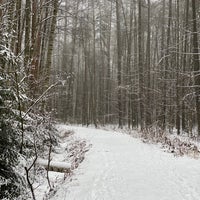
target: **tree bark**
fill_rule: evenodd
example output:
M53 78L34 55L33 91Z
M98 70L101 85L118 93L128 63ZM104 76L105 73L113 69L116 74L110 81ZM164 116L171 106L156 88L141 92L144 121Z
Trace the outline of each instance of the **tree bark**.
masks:
M121 90L122 84L121 86L122 82L122 52L121 35L121 31L120 14L120 7L119 0L116 0L116 14L117 32L117 68L118 72L117 70L118 89L118 121L119 128L122 128L123 124L122 123L122 88Z
M199 137L200 135L200 67L199 58L198 41L197 23L196 8L196 0L192 0L192 12L193 30L192 34L193 36L193 57L194 75L195 93L196 105L196 109L197 127L197 133Z
M138 0L138 58L139 76L139 116L139 120L141 128L142 131L144 128L144 77L143 60L143 56L142 39L142 34L142 4L141 0Z

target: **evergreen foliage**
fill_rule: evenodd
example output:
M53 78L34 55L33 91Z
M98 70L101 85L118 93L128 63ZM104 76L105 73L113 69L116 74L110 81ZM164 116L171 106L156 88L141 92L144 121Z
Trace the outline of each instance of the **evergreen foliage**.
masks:
M5 33L1 33L0 35L2 39L0 43L0 199L18 199L18 196L23 193L25 184L24 179L19 172L17 168L19 164L19 160L20 154L19 155L20 143L20 138L21 132L20 128L16 125L18 124L17 120L17 115L15 114L15 110L17 107L18 101L16 93L16 86L15 88L16 81L13 75L16 69L12 68L13 72L10 72L9 68L17 65L17 58L7 44L7 37Z
M7 81L6 77L8 77L5 73L1 73L0 78L0 192L0 199L14 199L22 193L24 183L23 179L18 172L16 168L18 164L18 159L20 155L19 153L19 138L20 130L14 126L14 121L13 116L15 116L10 106L11 102L15 101L13 92L6 87L6 81Z

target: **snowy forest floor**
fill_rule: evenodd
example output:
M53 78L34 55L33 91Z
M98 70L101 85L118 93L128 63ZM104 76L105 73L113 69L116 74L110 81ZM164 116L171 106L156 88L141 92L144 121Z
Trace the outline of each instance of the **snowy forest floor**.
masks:
M75 126L58 125L57 127L61 135L61 139L60 146L56 148L52 155L53 161L64 161L72 163L72 173L49 172L53 192L47 195L48 187L47 179L38 179L35 183L35 192L37 200L43 199L60 200L150 200L199 200L200 192L199 188L200 182L200 159L195 159L195 154L181 157L165 152L165 150L172 151L169 147L174 145L165 146L164 151L157 145L152 144L147 138L143 137L145 139L136 138L126 134L111 130L105 130ZM178 145L176 138L175 143L173 150ZM136 131L134 135L139 135ZM70 133L67 137L65 133Z

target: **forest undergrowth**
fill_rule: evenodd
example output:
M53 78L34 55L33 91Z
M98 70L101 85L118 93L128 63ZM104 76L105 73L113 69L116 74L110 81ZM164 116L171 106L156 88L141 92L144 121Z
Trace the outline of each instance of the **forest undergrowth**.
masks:
M154 144L158 145L166 152L174 154L174 156L188 156L197 159L200 157L200 138L196 136L190 136L189 137L187 133L181 135L177 135L174 130L174 133L170 133L169 131L164 131L158 127L153 127L147 128L143 130L133 129L131 129L125 126L123 129L119 129L117 125L111 125L107 126L100 126L101 129L108 130L113 130L117 132L121 132L132 136L138 138L142 140L142 142L149 144Z

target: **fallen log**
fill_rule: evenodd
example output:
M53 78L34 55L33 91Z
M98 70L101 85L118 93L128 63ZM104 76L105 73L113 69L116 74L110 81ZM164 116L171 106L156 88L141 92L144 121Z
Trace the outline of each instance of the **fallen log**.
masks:
M50 161L49 166L49 171L54 171L58 172L69 173L71 168L71 164L66 162ZM38 160L37 158L36 164L42 166L46 169L48 169L48 160L43 159L39 158Z

